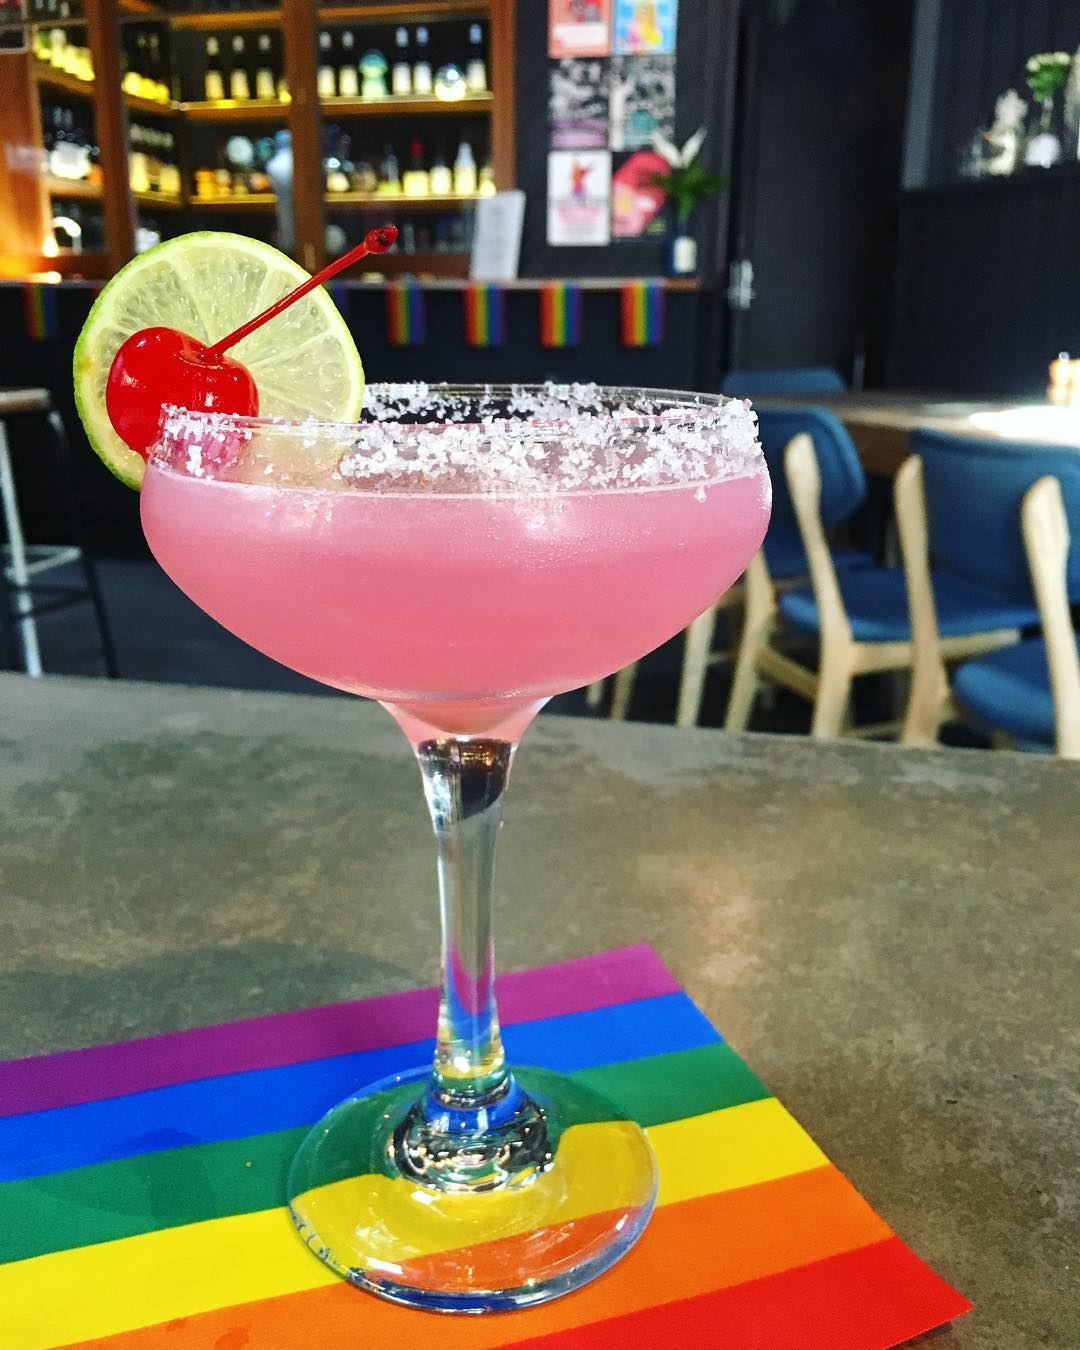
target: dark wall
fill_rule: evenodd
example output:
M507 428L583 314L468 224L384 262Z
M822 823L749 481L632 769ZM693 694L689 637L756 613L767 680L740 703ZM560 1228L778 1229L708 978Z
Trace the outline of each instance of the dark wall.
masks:
M521 275L534 277L631 276L662 275L666 270L666 246L662 240L632 241L613 240L609 247L548 247L546 243L547 112L548 92L547 0L518 0L516 28L517 185L528 193L521 257ZM676 139L680 146L702 125L710 129L702 154L703 163L713 171L728 171L732 101L738 29L739 0L680 0L676 59ZM702 273L708 276L723 264L723 223L727 206L723 200L698 213L694 225L701 250Z
M889 384L931 390L1001 394L1040 394L1046 387L1048 362L1061 350L1080 351L1080 267L1076 261L1080 228L1080 163L1068 169L1028 172L1008 179L965 183L906 194L901 212Z
M944 0L940 5L935 66L930 164L930 182L949 182L957 176L958 155L979 128L990 124L996 99L1008 88L1015 88L1030 105L1032 101L1025 79L1024 62L1033 53L1059 50L1074 51L1080 41L1080 6L1076 0Z
M869 0L806 0L787 25L765 24L759 32L759 54L747 74L751 82L738 175L740 252L753 262L757 297L747 315L733 323L730 364L749 366L828 364L850 377L857 353L866 350L868 378L872 381L883 372L912 16L911 0L879 5Z

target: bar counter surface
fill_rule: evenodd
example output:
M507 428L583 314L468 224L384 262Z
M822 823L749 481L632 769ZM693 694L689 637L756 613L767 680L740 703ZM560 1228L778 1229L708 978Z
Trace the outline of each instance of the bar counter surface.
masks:
M1075 765L1003 752L935 752L542 716L527 737L516 768L500 854L499 968L512 970L647 940L724 1035L906 1242L977 1305L974 1313L924 1341L938 1350L1077 1345L1076 952L1080 946L1075 823L1080 811L1080 775ZM0 958L0 1057L29 1055L434 983L437 951L433 853L418 775L402 735L381 709L347 700L6 675L0 678L6 751L0 759L2 926Z

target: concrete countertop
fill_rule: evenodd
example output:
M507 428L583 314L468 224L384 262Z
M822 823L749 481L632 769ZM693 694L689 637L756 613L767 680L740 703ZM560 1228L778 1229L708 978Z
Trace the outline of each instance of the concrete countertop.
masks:
M1077 1144L1080 910L1076 897L1080 766L1006 753L933 752L543 717L528 735L515 768L500 856L499 962L507 970L647 940L696 1001L897 1232L977 1305L976 1313L929 1339L937 1350L1080 1345ZM435 979L437 940L432 850L417 772L401 734L382 710L358 701L0 676L0 888L0 1057L25 1055L429 984Z

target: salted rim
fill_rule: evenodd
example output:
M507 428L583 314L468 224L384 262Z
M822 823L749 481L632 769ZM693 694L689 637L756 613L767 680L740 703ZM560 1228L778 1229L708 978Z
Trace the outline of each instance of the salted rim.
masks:
M574 384L452 386L417 382L368 385L362 420L348 423L251 417L166 407L151 463L182 475L271 490L291 485L311 491L377 493L381 495L512 496L699 486L761 472L763 460L756 432L756 415L747 401L712 394ZM237 477L233 467L244 455L257 457L262 472L258 478ZM323 483L312 482L307 471L321 461ZM341 453L327 461L322 446Z

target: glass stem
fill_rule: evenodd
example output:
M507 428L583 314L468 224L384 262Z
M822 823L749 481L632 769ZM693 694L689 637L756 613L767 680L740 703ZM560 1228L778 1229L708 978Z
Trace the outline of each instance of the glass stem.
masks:
M448 737L415 743L436 838L442 929L441 995L433 1073L426 1092L394 1133L394 1158L400 1170L436 1189L477 1191L525 1181L545 1170L552 1162L545 1111L521 1090L505 1061L494 993L493 896L496 846L505 791L515 748L509 741L476 737Z
M433 1087L442 1102L459 1107L481 1105L503 1094L508 1076L499 1027L494 988L493 903L496 846L514 747L502 740L448 738L421 742L417 751L436 840L441 919L441 992Z

